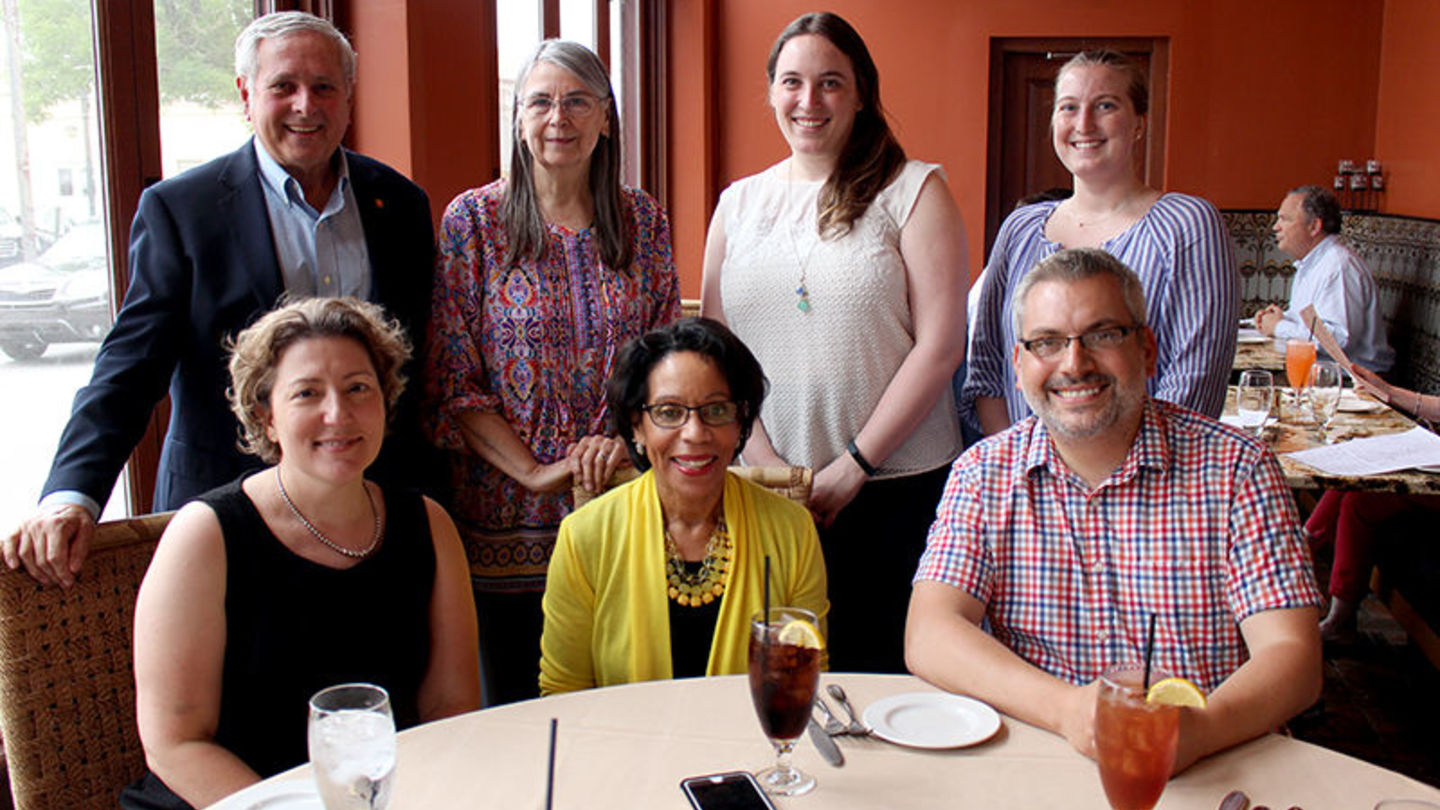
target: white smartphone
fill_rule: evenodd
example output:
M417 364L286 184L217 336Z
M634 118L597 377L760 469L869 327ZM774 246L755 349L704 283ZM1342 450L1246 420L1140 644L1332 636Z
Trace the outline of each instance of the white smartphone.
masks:
M682 780L681 787L695 810L776 810L751 773L741 771L731 772L692 777Z

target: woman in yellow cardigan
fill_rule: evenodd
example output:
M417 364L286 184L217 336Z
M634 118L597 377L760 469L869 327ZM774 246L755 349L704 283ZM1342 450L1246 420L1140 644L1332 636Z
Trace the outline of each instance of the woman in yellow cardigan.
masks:
M771 558L770 603L808 608L823 620L828 610L824 563L812 518L805 508L727 472L750 433L764 396L766 381L755 357L726 327L709 319L690 318L651 332L624 346L606 391L612 420L642 476L600 497L563 520L549 567L544 604L540 690L544 694L646 680L746 672L750 617L762 609L765 557Z

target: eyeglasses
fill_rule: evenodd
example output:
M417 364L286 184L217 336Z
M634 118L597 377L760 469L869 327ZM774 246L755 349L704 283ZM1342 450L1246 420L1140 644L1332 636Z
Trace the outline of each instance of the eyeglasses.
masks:
M1112 350L1119 347L1129 336L1143 328L1139 325L1124 325L1098 328L1081 334L1064 336L1056 335L1018 341L1024 348L1037 358L1044 359L1052 358L1067 350L1071 342L1078 340L1083 348L1091 352Z
M691 412L697 412L701 422L712 427L719 427L736 423L739 413L739 405L732 401L718 401L695 406L687 406L676 403L659 403L641 406L640 410L648 412L653 423L658 427L668 429L681 428L687 421Z
M601 99L589 94L575 93L564 97L557 101L549 96L541 95L532 96L524 100L522 107L524 114L531 119L543 119L549 117L558 103L563 117L577 119L588 118L598 110Z

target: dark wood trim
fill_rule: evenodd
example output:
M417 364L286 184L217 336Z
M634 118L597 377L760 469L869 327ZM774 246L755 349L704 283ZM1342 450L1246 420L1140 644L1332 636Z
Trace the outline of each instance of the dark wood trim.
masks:
M540 12L541 16L541 37L547 39L560 37L561 16L560 11L560 0L541 0Z
M112 306L118 309L128 286L128 234L141 191L162 177L153 3L145 0L95 0L92 5L94 15L98 95L99 99L105 204L110 243ZM162 439L168 419L168 400L152 417L150 426L133 452L125 476L133 512L150 512Z
M1008 211L1002 211L1000 180L1002 165L1003 87L1005 55L1010 53L1052 54L1055 59L1067 59L1079 49L1109 47L1129 53L1145 52L1150 56L1148 76L1151 102L1147 116L1146 151L1141 177L1161 190L1166 188L1165 148L1168 110L1169 37L1092 37L1051 38L995 37L990 40L990 53L985 220L985 254L987 261L995 234Z
M665 0L641 0L638 7L638 21L640 57L639 61L640 111L641 132L634 134L641 138L641 165L640 174L642 186L664 207L668 208L669 199L668 145L669 139L666 77L669 69L666 4Z
M610 7L609 0L595 0L594 9L596 52L608 71L612 66Z

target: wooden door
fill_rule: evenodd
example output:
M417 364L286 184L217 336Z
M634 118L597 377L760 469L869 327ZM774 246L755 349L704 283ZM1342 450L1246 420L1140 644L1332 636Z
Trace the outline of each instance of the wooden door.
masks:
M1145 70L1150 82L1150 103L1144 164L1142 174L1148 184L1163 189L1164 166L1165 97L1168 41L1164 39L1134 38L1008 39L992 39L985 246L987 258L1001 222L1020 199L1051 189L1072 187L1072 178L1056 156L1051 140L1050 121L1054 98L1054 78L1060 67L1074 54L1082 49L1110 48L1127 54Z

